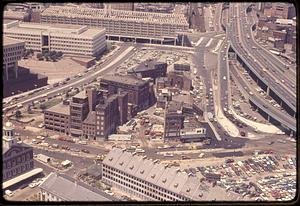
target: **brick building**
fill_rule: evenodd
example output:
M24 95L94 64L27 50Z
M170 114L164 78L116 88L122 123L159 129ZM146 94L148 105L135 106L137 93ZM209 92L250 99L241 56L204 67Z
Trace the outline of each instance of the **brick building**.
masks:
M188 73L180 71L170 71L167 78L163 77L157 79L156 88L157 86L157 91L158 91L164 88L171 87L178 88L176 89L181 90L190 91L192 85L192 81L190 78Z
M150 103L149 99L150 95L150 82L148 81L143 80L133 75L108 74L108 75L103 76L100 81L100 87L108 90L109 94L115 94L117 93L119 89L128 93L128 103L130 103L137 106L137 110L140 111L149 107Z
M2 148L2 166L3 182L4 182L25 173L32 170L34 168L33 155L33 151L32 147L29 146L22 143L18 143L15 137L15 130L13 125L11 122L7 122L3 127Z
M104 91L97 91L92 88L86 90L86 92L81 92L74 96L72 98L69 104L65 102L52 107L48 109L44 112L44 116L45 128L77 137L88 139L107 138L108 136L116 131L117 126L124 124L128 119L128 95L125 91L120 91L116 94L107 95Z
M129 74L134 74L141 75L142 78L144 78L148 77L154 79L154 83L157 77L165 77L167 72L167 63L161 62L157 62L153 60L148 60L143 62L140 65L133 69L128 71Z

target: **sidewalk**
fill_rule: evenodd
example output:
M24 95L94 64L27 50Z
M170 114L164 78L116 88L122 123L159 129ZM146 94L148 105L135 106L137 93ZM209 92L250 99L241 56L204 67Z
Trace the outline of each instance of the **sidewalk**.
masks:
M269 125L252 121L240 116L237 114L236 114L234 110L230 107L230 109L232 112L235 118L236 118L249 126L254 128L258 131L260 132L272 134L276 134L281 131L280 129L273 125Z

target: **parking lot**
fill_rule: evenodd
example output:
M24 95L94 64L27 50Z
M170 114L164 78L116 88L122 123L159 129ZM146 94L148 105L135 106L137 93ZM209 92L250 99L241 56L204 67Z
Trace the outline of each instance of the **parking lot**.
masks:
M222 188L224 192L235 193L239 195L241 199L246 200L290 200L295 196L296 188L296 161L295 157L287 155L282 155L274 154L270 151L257 151L251 156L242 156L238 158L226 158L225 160L220 158L219 161L209 161L203 160L197 164L194 162L187 162L184 167L181 166L182 170L188 174L194 175L212 184L212 186L217 186Z

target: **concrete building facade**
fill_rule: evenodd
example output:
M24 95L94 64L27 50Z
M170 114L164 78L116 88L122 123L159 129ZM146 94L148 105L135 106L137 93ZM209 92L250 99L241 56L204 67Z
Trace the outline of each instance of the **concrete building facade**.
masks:
M62 133L67 134L67 135L70 134L70 126L69 128L70 122L70 112L69 105L65 103L61 103L59 104L54 106L48 109L44 112L44 120L45 128L48 129Z
M26 45L26 49L32 49L38 51L59 51L70 54L77 55L95 56L99 55L106 50L106 44L105 29L95 29L97 28L90 29L86 26L71 25L63 24L53 24L27 23L16 21L12 21L4 23L4 34L8 37L24 41Z
M25 42L23 41L16 40L11 38L7 38L5 35L3 38L3 75L6 80L19 78L18 77L18 61L22 58L24 50L25 50Z
M39 74L33 73L32 74L28 68L18 66L18 61L22 58L25 47L25 42L10 38L4 35L3 38L3 92L3 96L5 97L19 93L23 92L43 86L47 85L48 78L46 76ZM8 22L5 19L4 22Z
M106 9L97 9L73 7L51 6L43 11L41 15L41 22L46 23L58 23L82 25L86 25L92 27L106 28L107 34L109 36L114 36L118 38L122 37L141 38L152 39L161 41L170 38L174 40L177 36L179 32L184 32L188 30L189 26L185 17L183 14L167 14L143 12Z

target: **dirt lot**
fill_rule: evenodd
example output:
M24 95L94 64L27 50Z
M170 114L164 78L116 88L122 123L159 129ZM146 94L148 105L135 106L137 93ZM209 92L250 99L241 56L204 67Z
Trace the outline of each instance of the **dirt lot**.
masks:
M35 59L23 59L19 61L19 65L30 69L32 72L42 74L48 76L48 84L50 84L61 81L67 77L75 76L76 74L81 73L85 70L85 67L75 62L68 57L64 57L64 58L56 62L46 61L39 61Z

